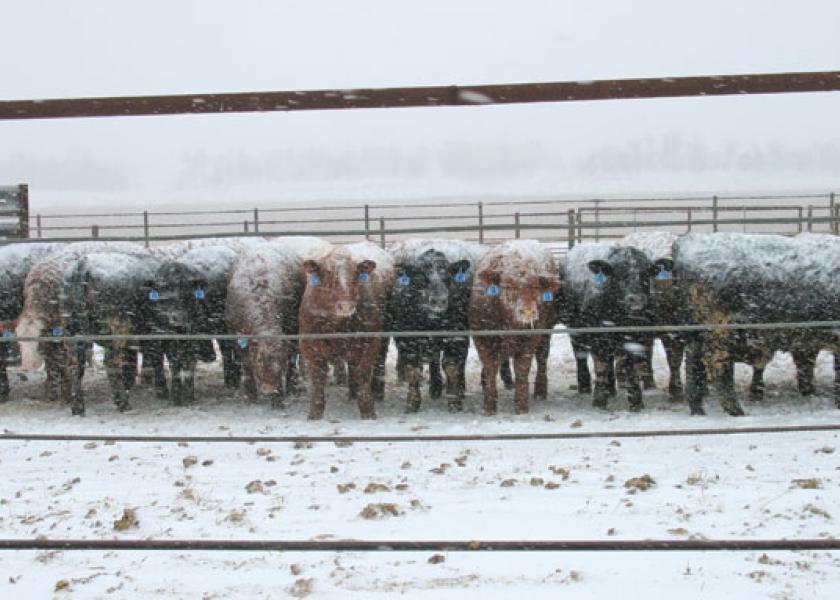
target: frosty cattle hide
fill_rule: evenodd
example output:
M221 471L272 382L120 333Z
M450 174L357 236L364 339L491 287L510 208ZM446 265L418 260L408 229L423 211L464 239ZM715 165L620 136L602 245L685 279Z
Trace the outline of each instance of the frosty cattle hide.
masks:
M64 271L88 253L108 251L116 251L142 255L146 253L142 246L126 242L80 242L67 245L62 249L33 266L27 275L24 285L24 304L16 328L16 335L22 337L62 336L63 332L62 318L59 306L59 299L62 292ZM36 369L46 361L46 376L47 396L54 400L60 396L70 402L70 381L62 378L62 366L65 362L66 347L58 343L21 342L22 368L30 370Z
M15 324L23 309L25 280L32 267L40 261L61 250L64 244L42 243L17 243L0 247L0 334L6 337L14 334ZM12 344L4 343L0 345L0 402L8 401L9 385L7 370L7 359L12 349Z
M816 237L788 238L779 236L718 233L714 234L688 234L678 239L674 246L675 276L687 299L688 320L693 323L712 324L840 320L840 255L837 244ZM725 411L734 416L745 414L734 393L733 363L742 352L745 339L751 352L765 355L764 362L768 361L776 347L806 350L818 340L821 345L838 351L838 337L830 332L799 332L793 337L790 332L768 330L747 335L733 331L714 330L691 335L686 354L687 380L687 395L692 414L703 414L704 366L708 368ZM836 400L840 408L840 394L835 389ZM835 379L840 365L835 364Z
M682 324L679 320L685 300L682 295L682 290L675 283L672 275L673 265L673 244L678 236L669 232L657 231L631 233L617 242L619 246L636 248L644 253L648 260L656 266L652 281L652 324L661 326ZM655 334L663 344L669 368L669 381L668 388L670 399L674 401L681 400L683 395L683 389L680 372L685 346L684 336L676 331ZM656 388L652 373L652 343L645 345L646 372L643 377L643 382L646 389Z
M227 334L225 322L225 303L229 272L238 252L229 246L203 246L191 250L176 260L168 260L163 263L152 280L146 283L146 292L148 312L152 320L150 327L155 333L178 334ZM169 396L176 405L194 400L194 370L198 359L213 361L215 356L211 340L168 340L162 343L169 362L172 382ZM241 375L239 359L234 350L235 342L228 340L220 340L225 386L238 387Z
M577 246L568 252L564 273L564 286L568 316L566 321L570 327L648 326L652 323L650 288L650 279L654 272L654 267L641 251L635 248L598 244ZM608 396L614 393L614 359L619 358L618 365L622 375L622 383L631 410L640 410L643 406L639 379L644 366L644 348L651 343L650 335L631 333L598 333L575 335L572 339L578 365L579 390L585 392L590 383L586 358L588 353L592 354L596 374L592 405L601 408L606 408Z
M392 331L465 331L468 327L467 314L473 279L475 259L480 253L480 247L454 240L412 240L397 245L390 252L396 262L395 275L389 310ZM399 355L398 365L403 368L408 385L407 410L414 413L419 409L421 398L419 385L424 362L429 364L429 396L438 399L442 393L441 362L446 375L446 396L450 410L461 410L465 388L465 367L469 346L469 337L397 337L395 341Z
M292 341L268 339L247 339L247 335L272 334L298 334L298 313L304 286L301 257L294 248L266 244L261 246L242 249L232 265L228 284L225 317L229 331L242 335L238 342L245 374L245 385L248 392L268 401L272 407L281 407L284 397L295 392L295 362L298 345Z
M488 249L477 265L469 311L470 330L548 329L554 326L556 314L556 297L561 289L557 266L548 248L532 240L515 240ZM547 382L545 367L550 336L499 336L475 336L474 342L481 361L485 414L491 415L497 412L497 375L502 362L513 358L515 379L514 408L516 413L528 413L528 378L533 358L537 356L538 370L534 391L535 397L545 398L547 394ZM541 343L546 350L537 351Z
M147 293L145 283L153 278L160 265L158 260L147 254L129 254L113 252L91 253L77 261L64 272L63 292L60 303L66 334L70 336L83 335L119 335L146 334L149 321ZM115 405L121 411L131 409L125 394L133 382L127 380L127 376L134 377L134 370L126 368L126 363L133 362L136 369L136 354L129 350L128 340L111 340L98 342L105 350L105 363L108 380ZM87 342L71 342L65 377L72 377L72 394L71 409L73 414L81 415L85 413L82 385ZM144 347L147 353L160 354L160 344L148 343ZM156 384L161 385L162 370L157 373Z
M394 278L393 260L385 251L368 241L337 248L318 260L307 260L304 265L307 281L300 312L300 334L379 332L386 329L388 300ZM300 340L301 353L311 380L309 419L322 419L325 408L325 387L328 363L346 361L349 369L350 399L357 400L362 419L375 419L374 397L381 398L383 391L384 360L388 339L359 337L338 339Z

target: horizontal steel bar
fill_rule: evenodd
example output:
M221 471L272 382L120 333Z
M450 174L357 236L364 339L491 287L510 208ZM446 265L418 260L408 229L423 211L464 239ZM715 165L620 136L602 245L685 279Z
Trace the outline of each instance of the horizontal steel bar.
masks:
M670 325L585 327L554 329L524 329L405 331L371 331L291 334L178 334L172 333L156 334L109 335L103 334L62 336L25 336L5 335L0 337L0 343L23 342L69 343L74 342L117 341L133 340L140 341L191 340L250 340L301 341L368 338L457 337L474 337L559 335L638 333L694 332L730 330L739 331L840 328L840 320L822 321L767 323L729 323Z
M239 551L262 552L474 552L585 552L720 551L833 551L840 550L840 539L767 539L675 540L439 540L417 541L395 540L246 540L170 539L36 539L0 539L0 550L66 550L123 551L137 550L154 551Z
M0 436L0 441L67 442L88 442L92 441L136 443L292 443L302 442L343 444L348 443L480 442L545 441L593 439L679 437L723 435L740 435L840 431L840 423L832 424L739 427L733 428L702 428L657 430L530 433L468 434L348 435L251 436L165 435L62 434L40 434L4 432Z
M87 117L170 115L181 114L213 114L280 111L462 106L604 100L815 92L840 91L840 71L780 73L606 80L459 86L455 85L397 88L346 89L116 97L0 101L0 120L12 120Z

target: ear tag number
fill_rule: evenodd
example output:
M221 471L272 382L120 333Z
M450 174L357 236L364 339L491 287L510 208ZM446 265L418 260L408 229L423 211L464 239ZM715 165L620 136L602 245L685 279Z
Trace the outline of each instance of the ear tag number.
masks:
M409 285L411 280L409 276L407 275L402 275L399 279L398 281L401 286L407 286ZM361 277L360 275L360 279L361 281Z
M243 338L240 338L236 340L240 348L243 349L247 348L248 344L248 340Z
M554 296L552 292L550 291L546 291L542 293L542 300L545 302L549 302L553 300Z
M486 296L499 296L500 292L500 287L495 284L491 284L490 286L486 288L485 293Z
M662 281L671 279L671 272L663 265L658 265L658 271L655 277L656 280L660 280Z
M151 290L148 295L149 300L154 301L158 301L160 296L158 290Z
M62 327L56 327L52 329L51 333L53 337L58 337L62 336L64 332Z
M466 275L462 270L458 270L460 271L454 276L454 280L459 283L464 283L466 280Z
M365 272L361 272L358 277L358 281L361 283L367 283L369 280L369 274Z
M315 286L319 285L321 282L320 277L316 274L314 273L310 275L309 280L310 285Z
M592 280L597 283L603 283L607 281L607 277L599 267L597 274L596 272L593 276Z
M194 294L196 299L201 300L205 299L205 292L204 290L199 288L200 289L195 290Z

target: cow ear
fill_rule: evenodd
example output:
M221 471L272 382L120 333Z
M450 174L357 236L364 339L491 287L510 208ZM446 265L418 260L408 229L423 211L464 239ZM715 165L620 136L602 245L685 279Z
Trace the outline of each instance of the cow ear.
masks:
M411 269L409 265L400 263L395 265L395 272L398 278L404 275L411 277Z
M471 267L471 264L469 260L461 260L450 263L448 270L449 270L450 275L455 276L460 273L464 273L468 272Z
M674 261L669 258L658 258L653 264L651 268L651 275L657 279L671 279L674 266Z
M320 266L318 262L313 260L306 260L303 264L304 271L307 275L320 273Z
M366 273L370 274L375 270L376 266L376 262L371 260L364 260L359 263L357 269L359 274Z
M591 272L595 274L602 274L608 277L612 276L613 272L612 266L607 261L599 260L593 260L588 263L588 267Z
M539 287L543 290L545 290L553 292L557 292L561 286L561 282L559 278L554 276L539 276L538 281Z

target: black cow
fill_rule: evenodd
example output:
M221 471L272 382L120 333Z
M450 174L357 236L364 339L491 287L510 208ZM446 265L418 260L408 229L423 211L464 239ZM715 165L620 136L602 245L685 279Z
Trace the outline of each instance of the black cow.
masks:
M654 267L641 251L634 248L595 244L575 246L568 254L563 275L566 307L561 319L571 327L643 326L652 324L650 281L654 273ZM644 347L651 343L650 334L630 333L603 333L574 335L572 341L577 363L579 391L586 392L592 388L586 359L590 353L593 357L596 374L593 401L595 407L606 408L608 397L615 394L614 359L619 358L618 364L630 409L636 411L643 409L641 389L639 380L644 368Z
M148 309L148 298L145 283L152 280L161 263L150 255L103 252L91 254L78 260L65 272L60 304L65 333L69 335L126 335L151 333L146 325L151 321ZM126 394L133 372L126 368L126 363L137 360L127 340L97 342L105 348L105 365L114 402L120 411L130 410L130 406ZM72 378L71 410L74 415L83 415L85 410L82 386L87 343L72 341L64 375ZM146 354L159 355L161 351L159 344L148 342L141 347ZM160 395L162 386L165 393L165 381L161 367L155 374L155 383Z
M444 253L433 246L418 253L408 252L399 257L395 268L396 276L389 309L391 328L395 331L458 331L468 329L468 312L473 276L473 263L467 258L448 259ZM438 399L443 391L440 369L442 363L446 377L446 393L449 409L453 411L461 410L465 388L465 366L469 345L469 337L395 337L401 366L408 384L407 409L411 413L419 410L421 399L419 385L424 363L428 363L430 370L429 396ZM466 247L459 247L455 253L465 257L469 254ZM453 247L451 242L445 247L452 253Z
M150 329L156 333L189 334L226 334L225 305L229 270L238 253L232 248L220 245L195 248L177 259L163 262L152 280L145 283L147 310L151 317ZM194 372L197 361L212 362L216 357L211 340L170 340L162 345L169 361L172 380L170 398L177 406L194 400ZM225 386L237 388L241 377L241 365L233 340L219 340L222 355Z
M840 316L840 254L835 243L817 237L787 238L782 236L719 233L715 234L686 234L674 244L675 278L688 300L685 306L687 322L701 324L729 324L837 320ZM707 368L724 411L733 416L744 415L743 410L734 393L733 363L747 356L760 365L766 363L776 349L791 349L798 366L800 390L807 394L813 385L802 370L813 362L814 348L824 347L837 352L840 348L837 336L829 331L804 331L764 330L756 332L713 330L690 335L686 356L688 402L692 414L704 414L702 401L705 390L705 372ZM835 361L835 382L840 376L840 364ZM840 390L835 386L836 401L840 408Z
M65 244L45 243L14 243L0 247L0 333L5 337L13 336L16 321L22 312L24 300L24 283L31 268L46 257L60 250ZM0 402L8 401L9 385L7 370L8 359L17 353L12 343L0 343Z

